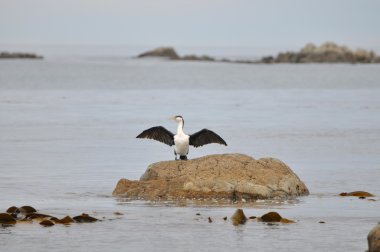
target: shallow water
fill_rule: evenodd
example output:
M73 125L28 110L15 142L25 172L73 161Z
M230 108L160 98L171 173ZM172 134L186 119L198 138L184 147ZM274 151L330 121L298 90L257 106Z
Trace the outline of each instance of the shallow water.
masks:
M99 218L105 217L103 222L62 227L42 228L37 224L24 224L0 229L0 248L18 252L32 247L36 251L106 251L114 251L124 247L136 251L156 250L161 251L224 251L239 250L278 251L365 251L367 233L380 219L380 203L354 198L341 198L336 195L344 191L363 190L380 195L378 184L380 177L380 65L249 65L141 60L66 58L41 61L0 61L0 212L12 205L32 205L42 212L61 217L87 212ZM162 125L174 131L177 126L166 118L181 113L186 121L186 131L191 133L205 127L213 129L227 141L228 147L212 145L190 150L189 159L208 154L239 152L259 158L265 156L277 157L287 163L309 187L312 195L293 201L265 201L242 206L248 216L258 216L275 209L284 217L297 220L296 224L270 226L252 221L238 228L221 219L225 216L230 217L238 206L208 206L191 203L179 206L163 203L157 204L119 199L110 196L119 178L138 179L150 163L174 158L171 148L156 142L134 138L142 130L155 125ZM123 216L114 216L115 211L123 212ZM210 215L214 223L207 223Z

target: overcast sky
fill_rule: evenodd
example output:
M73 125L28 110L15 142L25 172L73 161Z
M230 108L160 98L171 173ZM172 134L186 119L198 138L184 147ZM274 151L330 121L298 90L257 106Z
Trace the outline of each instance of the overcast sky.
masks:
M380 0L374 0L211 0L0 0L0 43L17 44L31 43L44 44L134 45L211 46L301 46L308 42L321 43L325 41L335 41L346 45L371 47L380 45Z

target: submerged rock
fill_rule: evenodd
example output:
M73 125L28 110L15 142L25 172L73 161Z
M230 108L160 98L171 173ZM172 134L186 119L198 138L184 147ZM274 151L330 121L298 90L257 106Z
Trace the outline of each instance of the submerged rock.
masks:
M298 177L286 164L279 160L274 158L263 158L256 160L246 155L240 154L225 154L221 155L211 155L187 161L165 161L151 164L142 176L139 181L133 181L126 179L120 179L113 193L114 196L121 196L133 199L158 200L195 199L221 200L226 199L233 201L251 200L275 198L284 198L297 196L308 195L309 191L305 185Z
M16 224L16 221L10 214L6 213L0 213L0 224L3 225L12 225Z
M367 237L369 249L368 248L368 252L379 252L380 250L380 223L372 229L369 233Z
M355 191L351 192L348 192L350 193L345 192L338 194L341 196L348 196L363 197L374 197L374 195L370 193L363 191Z
M282 217L279 213L275 212L269 212L263 215L259 218L258 219L259 221L271 223L274 222L279 222L287 224L290 223L295 223L295 221L285 218Z
M247 217L245 215L242 209L237 209L233 215L231 216L232 224L234 225L238 225L243 224L247 221Z
M98 221L99 220L95 218L90 216L87 214L83 213L82 215L73 217L73 221L74 219L76 222L83 223L89 223Z
M55 225L51 220L44 220L39 223L39 224L43 226L47 227Z
M38 219L48 218L52 218L52 216L44 214L36 213L30 213L32 214L27 214L25 217L25 219L29 220Z
M260 220L266 222L280 222L282 218L277 212L269 212L267 213L262 216L261 216Z

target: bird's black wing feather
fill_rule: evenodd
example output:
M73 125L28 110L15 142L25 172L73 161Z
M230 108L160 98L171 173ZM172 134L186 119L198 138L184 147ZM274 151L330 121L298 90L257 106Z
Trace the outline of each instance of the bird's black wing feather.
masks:
M213 143L217 143L228 146L227 145L227 143L218 135L214 132L210 130L206 129L203 129L199 131L191 135L190 134L189 144L194 146L195 147L199 147L208 144Z
M148 129L144 131L135 138L142 138L153 139L161 142L166 144L170 146L174 145L174 134L165 128L161 126L157 126Z

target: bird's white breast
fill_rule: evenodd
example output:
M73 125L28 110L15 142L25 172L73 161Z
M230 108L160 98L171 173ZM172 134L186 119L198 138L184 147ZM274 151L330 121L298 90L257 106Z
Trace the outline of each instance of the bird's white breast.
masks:
M189 148L189 136L185 134L177 134L174 136L175 150L175 151L178 155L185 156L187 155Z

